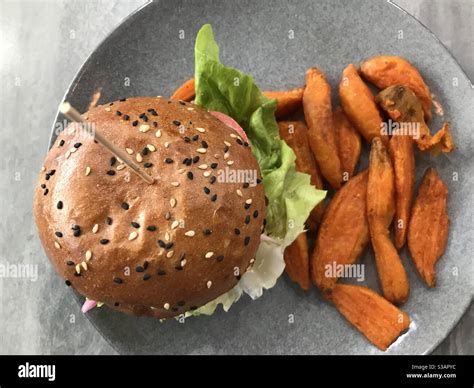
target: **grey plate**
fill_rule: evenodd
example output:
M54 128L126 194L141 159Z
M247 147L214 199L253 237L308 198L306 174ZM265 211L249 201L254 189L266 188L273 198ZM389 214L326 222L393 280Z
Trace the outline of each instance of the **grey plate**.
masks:
M263 89L289 88L303 84L305 70L313 64L325 70L332 85L336 86L342 70L350 62L359 63L363 58L380 53L402 55L411 61L421 70L431 89L444 106L446 118L451 121L455 139L459 149L451 155L436 158L424 157L418 159L418 179L427 165L435 165L450 188L449 211L451 222L449 242L445 255L438 264L438 286L430 291L422 284L405 252L403 257L411 282L411 298L402 308L410 314L413 321L412 328L386 352L392 354L422 354L430 352L446 336L463 314L472 298L472 215L473 170L471 121L473 114L473 96L469 81L451 55L429 31L403 11L384 1L224 1L215 0L191 1L152 2L127 18L92 54L73 81L65 97L84 112L95 89L102 87L101 104L124 96L145 95L168 95L183 81L193 74L193 46L196 33L201 25L207 22L212 23L224 62L253 75ZM88 313L89 319L120 353L219 354L277 353L346 354L382 354L343 319L334 308L324 301L316 290L304 293L288 280L285 274L274 288L255 301L245 297L227 313L220 311L210 317L190 318L184 324L173 320L162 323L152 319L126 316L104 308ZM372 253L368 252L365 258L367 284L378 291ZM435 120L432 127L439 128L441 121ZM294 32L294 39L289 39L290 30ZM180 39L180 30L184 31L184 39Z

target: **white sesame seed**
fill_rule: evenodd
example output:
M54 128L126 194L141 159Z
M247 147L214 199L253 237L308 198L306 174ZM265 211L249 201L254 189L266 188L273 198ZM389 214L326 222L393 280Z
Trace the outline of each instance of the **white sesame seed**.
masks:
M95 233L93 234L97 233L98 229L99 229L99 225L97 224L95 224L92 229L92 233Z
M46 169L45 166L42 166L41 170L43 173Z
M191 230L188 231L184 234L189 237L191 237L195 236L195 231Z
M185 266L187 262L186 259L183 259L182 261L181 259L180 266L183 267Z
M73 153L77 151L77 148L73 147L70 149L71 154L72 153Z
M102 307L104 304L104 302L97 302L97 307Z
M211 258L214 254L214 252L208 252L205 254L205 258Z
M131 153L132 155L134 151L132 151L134 150L130 148L126 148L126 152L131 155Z
M207 149L205 148L198 148L196 151L199 153L203 154L207 152Z
M196 130L200 132L200 133L204 133L205 131L205 129L200 127L196 127Z
M177 228L179 225L179 221L175 220L171 225L171 229L173 230Z
M86 261L87 261L91 260L92 256L92 252L89 250L87 250L85 255Z
M185 169L181 168L176 171L180 174L181 174L185 172Z
M118 165L116 169L119 171L124 169L126 166L125 164L121 164L119 165Z
M111 110L111 108L110 107L107 107L106 106L105 111L110 112Z
M170 236L169 232L166 232L165 235L165 240L168 241L170 240Z
M88 165L86 168L85 174L87 177L90 173L91 171L91 169Z
M123 160L118 157L116 157L116 158L119 163L123 163Z
M84 270L88 270L88 268L87 263L83 261L81 264L84 269Z
M158 95L157 98L160 99L163 97L160 95Z
M229 166L234 164L234 161L227 161L227 165L229 165Z
M203 174L204 177L209 177L211 175L211 171L205 171Z
M175 198L171 198L170 202L170 206L173 208L176 206L177 202Z
M143 133L145 133L149 131L150 130L150 126L146 124L144 124L140 126L139 131Z
M208 165L206 164L202 164L198 166L199 169L206 170L208 167Z
M150 144L149 145L148 143L147 148L152 152L156 151L156 147L154 145Z
M250 264L252 264L256 261L255 260L253 257L250 261Z
M231 146L231 143L227 142L229 141L224 141L224 144L229 147Z
M250 198L246 200L245 203L249 205L252 203L252 198L251 200Z
M69 150L67 152L66 150L65 157L67 159L70 157L71 153Z
M165 219L168 220L171 218L171 213L168 211L165 215Z
M155 134L156 137L159 138L160 138L162 133L161 134L161 130L157 130Z
M169 142L165 142L164 145L165 148L169 148Z
M238 136L232 133L231 132L230 137L235 138L239 137Z
M60 246L59 242L55 241L54 244L57 249L61 249L61 244Z
M194 108L188 107L187 110L192 111L194 110Z
M178 182L171 182L171 185L175 187L177 187L181 184Z
M237 189L236 192L238 196L242 197L243 195L241 190L239 189Z
M81 272L81 267L78 263L75 268L77 273L80 274Z
M142 162L143 160L143 158L141 154L139 153L137 153L136 158L136 159L138 162Z
M207 283L207 287L208 289L211 288L212 284L212 281L209 280Z
M166 256L167 258L171 258L174 254L174 251L170 251L168 252L167 252Z
M219 159L220 157L220 155L218 154L214 154L214 158Z
M130 233L129 237L128 238L129 241L131 241L137 238L138 234L138 233L134 231L135 232Z
M170 306L170 304L169 303L165 303L163 307L165 308L163 309L169 310Z
M227 151L224 155L224 160L228 159L230 155L229 154Z

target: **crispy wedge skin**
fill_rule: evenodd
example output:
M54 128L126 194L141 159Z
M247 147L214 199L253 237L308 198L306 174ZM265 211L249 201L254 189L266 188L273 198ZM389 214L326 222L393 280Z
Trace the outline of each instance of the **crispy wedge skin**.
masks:
M402 57L396 56L376 56L366 60L361 63L361 73L364 79L375 85L381 90L393 85L402 85L411 89L422 102L425 120L428 122L431 118L432 97L429 89L416 67Z
M389 144L389 151L393 165L395 177L395 218L394 222L395 238L395 245L397 249L401 249L405 245L415 185L415 158L413 144L413 140L411 136L402 134L400 130L391 137Z
M337 189L341 186L342 176L341 166L338 154L332 117L331 98L331 89L323 73L316 68L310 68L306 74L306 86L303 97L303 103L305 119L309 130L309 138L310 146L323 176L329 183L332 187Z
M342 315L353 325L372 343L380 349L384 351L405 331L409 328L410 322L409 316L375 292L366 287L346 284L337 284L333 291L330 299Z
M370 239L366 208L366 200L368 176L367 169L351 179L336 193L326 209L319 229L310 263L312 280L325 295L330 294L337 282L337 278L333 276L326 276L327 267L336 264L354 264L362 254Z
M283 121L278 123L280 136L293 150L296 156L296 167L297 171L303 172L311 176L311 184L319 189L323 189L323 181L318 167L309 145L308 136L308 130L304 122L300 121ZM310 216L311 229L314 229L316 223L320 223L324 209L323 203L320 203L315 207Z
M376 137L381 137L382 141L387 144L389 136L381 134L382 126L382 118L375 103L374 98L369 88L360 77L354 64L349 64L344 70L339 85L339 94L341 105L349 120L365 139L367 142L371 143L372 139Z
M277 108L275 112L276 119L284 118L296 112L302 107L302 103L304 88L302 87L291 90L283 91L264 91L263 93L266 97L271 99L276 98L277 100Z
M449 152L454 151L455 147L449 127L448 123L445 123L441 129L433 136L424 119L422 107L420 99L407 87L400 85L394 85L383 90L377 95L376 100L383 110L385 110L392 120L407 124L415 129L415 125L417 125L419 134L413 137L418 147L421 151L429 151L435 154L442 152Z
M311 288L309 264L308 245L306 233L301 233L293 243L285 249L284 256L285 263L286 265L285 270L291 280L299 284L302 289L307 290Z
M394 173L390 158L383 144L379 138L375 138L372 142L372 146L369 159L369 171L367 191L367 214L371 239L374 250L377 269L384 297L391 302L395 304L400 304L407 300L409 293L409 283L406 273L396 249L390 239L389 232L389 227L392 221L395 211L395 194Z
M361 149L361 140L359 134L351 124L340 107L333 112L333 124L335 129L337 145L343 173L343 181L346 181L353 176L356 167L360 157Z
M448 236L449 219L447 213L447 205L448 189L445 183L441 179L435 169L429 168L425 173L413 206L411 218L408 231L408 245L411 256L420 275L429 287L434 287L436 283L436 276L435 265L444 252L446 247Z
M172 100L190 101L194 99L195 95L195 82L193 78L188 80L184 83L177 89L176 90L170 98Z

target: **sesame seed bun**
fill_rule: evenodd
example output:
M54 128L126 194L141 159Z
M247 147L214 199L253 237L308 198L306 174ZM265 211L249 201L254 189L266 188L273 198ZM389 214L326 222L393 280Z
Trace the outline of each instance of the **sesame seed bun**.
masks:
M45 161L35 190L34 213L40 238L47 255L61 277L82 295L118 310L133 314L167 318L198 308L233 288L252 263L259 244L265 216L265 197L258 164L248 144L230 128L206 111L192 104L153 97L136 97L92 108L83 115L117 146L127 151L157 181L152 185L147 184L101 145L82 133L76 124L72 124L58 136Z

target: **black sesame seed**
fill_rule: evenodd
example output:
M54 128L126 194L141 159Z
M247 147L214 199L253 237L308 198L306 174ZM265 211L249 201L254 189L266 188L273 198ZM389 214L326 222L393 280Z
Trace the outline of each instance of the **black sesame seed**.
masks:
M185 305L185 301L178 301L177 304L178 306L183 307Z
M140 226L141 225L136 222L131 222L131 225L135 228L139 228Z
M203 190L206 194L209 194L210 193L210 189L208 187L204 187Z
M215 176L211 176L210 181L211 184L214 184L217 178Z
M182 164L183 164L187 165L188 161L189 160L191 160L189 158L185 158L184 160L183 158Z
M158 270L157 273L159 276L165 276L166 274L167 273L163 270Z
M189 137L184 137L183 140L188 143L192 141L191 140Z
M81 234L81 230L79 229L77 229L73 231L73 234L75 237L79 237Z
M240 235L240 230L237 228L235 228L234 231L236 235Z
M45 189L43 193L43 195L45 195L46 197L47 193L48 195L49 189Z
M229 151L229 146L225 145L224 147L224 151L225 153Z
M66 286L71 286L72 283L68 280L65 281Z
M209 166L213 169L214 169L218 167L218 163L213 163Z
M113 282L117 284L122 284L123 282L124 281L120 278L116 277L114 277Z
M153 127L156 127L154 128L158 127L158 123L155 121L152 122Z
M129 204L125 202L121 204L122 209L127 210L129 209Z
M114 305L116 307L117 307L121 304L119 302L115 302Z
M145 162L147 163L144 163L144 167L147 168L149 168L153 166L153 163L149 162Z
M117 160L115 156L112 156L110 159L110 166L114 166L116 164Z
M248 142L244 142L244 146L247 147L249 146L249 143Z
M217 200L217 194L213 194L215 195L211 196L211 201L213 201L213 202Z
M146 147L142 150L142 154L145 156L148 155L149 151L150 150Z
M253 214L253 217L256 218L257 218L259 213L258 212L256 209Z
M141 266L137 266L135 270L140 273L140 272L144 272L144 268Z
M187 104L183 101L181 100L177 101L179 102L179 104L183 105L183 106Z
M63 233L59 231L55 232L55 235L60 238L64 237L63 236Z
M52 169L54 170L50 170L48 173L47 171L47 175L53 176L55 174L56 170Z
M151 275L150 274L146 274L143 276L143 280L146 281L150 279L151 277Z
M138 120L134 120L132 123L132 127L133 125L134 127L138 125Z
M186 163L187 166L191 166L192 162L192 160L193 159L189 158Z
M114 103L112 102L110 102L109 105L110 106L114 105Z
M148 111L152 114L150 115L157 116L158 116L158 113L153 109L149 109Z
M174 125L179 126L181 125L181 122L177 120L174 120L173 123Z
M77 149L81 147L82 143L79 142L74 144L74 148L76 148Z
M236 141L239 145L243 145L242 139L241 141L238 137L236 140Z
M245 237L244 241L244 245L246 246L248 245L250 241L250 237L248 236L246 237Z
M206 141L202 140L201 143L202 147L204 148L208 148L208 143Z
M80 226L76 224L73 224L71 227L72 230L80 230Z
M212 234L212 230L207 228L203 230L204 235L208 235Z
M115 171L113 170L108 170L107 173L107 175L112 176L116 175L115 174Z
M63 207L63 202L62 201L58 201L57 205L57 209L62 209Z
M245 203L244 206L245 210L248 210L250 208L251 204Z
M104 245L108 244L110 240L108 239L101 239L100 242L100 244Z
M69 266L74 266L75 264L73 261L69 260L65 262L67 263L66 264Z
M63 146L65 143L66 142L62 139L59 143L59 146Z
M219 263L220 262L224 260L224 256L222 255L220 255L216 257L216 259Z
M250 222L250 217L248 214L245 218L245 224L249 224Z
M45 180L49 181L48 180L50 179L50 175L46 174L45 175Z
M170 158L166 158L165 161L165 163L169 164L173 163L173 160Z
M106 220L106 224L108 225L112 225L113 221L111 217L107 217Z
M127 100L126 98L122 98L118 101L123 102Z
M245 182L242 187L245 189L249 187L250 183L249 185L249 182Z
M239 281L240 281L241 277L241 275L238 275L234 277Z
M153 232L154 230L155 232L157 228L155 227L157 226L151 225L146 228L147 230Z
M143 266L144 269L146 270L148 268L149 264L149 262L145 260Z
M193 136L192 139L193 141L197 141L199 138L199 134L198 136L197 134Z
M130 116L125 114L124 116L123 114L123 119L125 120L129 120Z
M259 184L263 181L262 180L258 178L257 177L256 183Z
M121 116L122 114L123 113L117 110L116 112L115 112L117 116Z
M193 173L190 171L188 171L187 174L188 179L193 180Z
M161 248L165 248L166 247L166 243L162 240L158 240L158 244Z
M46 186L45 184L41 184L40 186L43 190L44 188L45 190Z
M170 242L166 244L165 249L169 250L170 249L172 248L174 244L173 242Z
M147 115L145 113L141 113L139 116L139 118L142 118Z
M200 157L199 156L195 156L195 158L194 156L192 160L193 162L194 163L198 163L200 159Z

